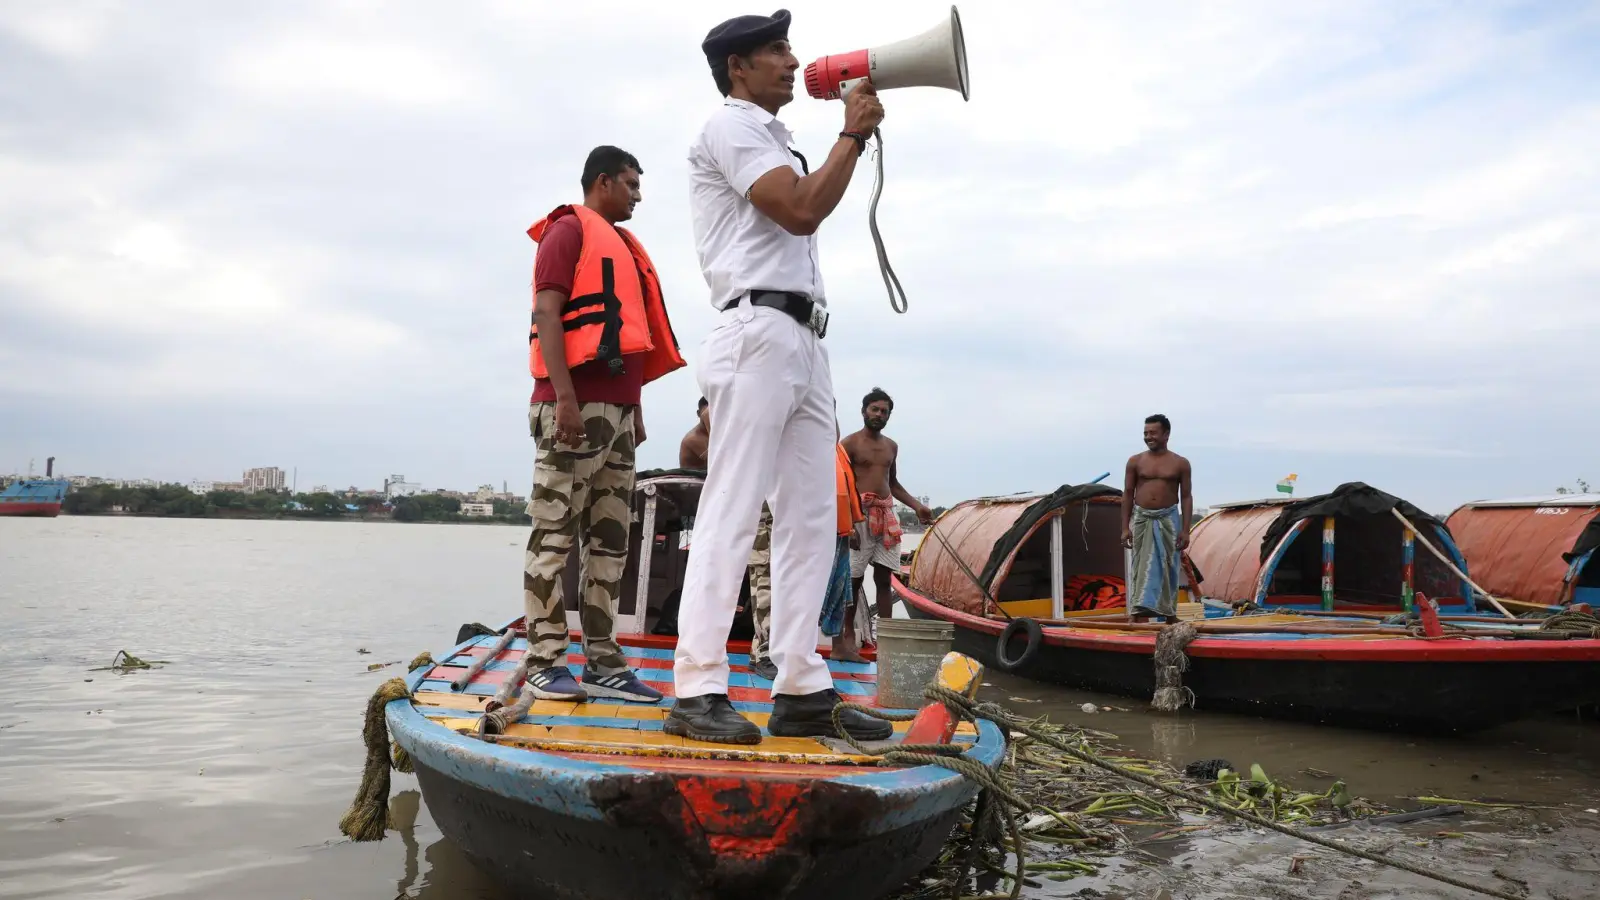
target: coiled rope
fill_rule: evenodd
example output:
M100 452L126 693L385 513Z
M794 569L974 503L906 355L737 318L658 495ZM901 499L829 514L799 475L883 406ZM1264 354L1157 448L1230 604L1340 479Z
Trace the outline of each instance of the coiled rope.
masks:
M1161 783L1155 779L1126 769L1020 720L997 704L976 702L940 684L928 684L923 695L929 701L942 702L952 715L963 721L988 720L1009 733L1020 733L1083 762L1161 792L1176 796L1229 818L1236 818L1309 843L1480 894L1510 900L1526 900L1525 896L1479 885L1416 864L1340 843L1228 806L1197 793ZM834 708L833 721L837 733L858 753L880 757L879 766L935 765L960 773L981 785L993 807L995 798L1005 801L1002 805L1017 862L1010 898L1019 896L1024 868L1022 841L1012 808L1027 813L1035 807L1003 784L995 771L960 755L966 747L958 744L894 745L875 750L863 746L844 730L839 714L847 709L890 722L914 719L915 713L891 713L854 703L841 703Z
M362 778L353 802L339 823L341 832L357 842L382 840L389 825L388 797L390 788L390 768L408 773L414 770L410 754L389 740L384 709L389 702L410 697L411 693L402 678L396 677L383 682L368 701L364 718L363 737L366 755ZM430 654L425 651L412 660L408 671L435 664Z

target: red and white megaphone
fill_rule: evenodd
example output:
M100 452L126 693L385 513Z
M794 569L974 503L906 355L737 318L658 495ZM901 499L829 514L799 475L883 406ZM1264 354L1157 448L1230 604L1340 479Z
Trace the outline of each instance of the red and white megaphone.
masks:
M959 91L965 101L969 99L968 70L962 30L956 7L951 6L949 19L917 35L887 45L821 57L807 66L804 73L806 89L811 97L825 100L840 99L863 80L869 80L878 90L920 86L936 87Z

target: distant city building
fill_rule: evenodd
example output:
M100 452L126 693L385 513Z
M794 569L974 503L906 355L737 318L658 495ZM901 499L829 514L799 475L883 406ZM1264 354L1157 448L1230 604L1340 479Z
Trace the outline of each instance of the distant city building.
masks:
M192 493L199 494L206 494L216 490L216 482L207 480L202 480L196 479L189 483L188 488Z
M212 482L213 490L217 491L240 492L244 492L244 486L243 482Z
M497 498L497 493L492 485L486 484L478 487L472 498L476 503L490 503Z
M279 467L250 468L244 472L242 480L242 490L247 493L252 493L262 491L280 491L284 489L286 480L283 472Z
M488 517L494 514L493 504L485 502L463 502L460 508L460 512L463 516L476 517Z
M403 474L392 474L385 480L383 492L385 497L389 499L414 495L422 491L422 486L418 483L407 482Z
M315 485L312 490L313 493L329 493L328 485Z

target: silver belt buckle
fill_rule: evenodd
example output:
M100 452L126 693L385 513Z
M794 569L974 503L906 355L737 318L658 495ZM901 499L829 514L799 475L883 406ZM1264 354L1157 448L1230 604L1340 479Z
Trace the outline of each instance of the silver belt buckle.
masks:
M823 307L813 302L808 326L820 340L826 335L829 314Z

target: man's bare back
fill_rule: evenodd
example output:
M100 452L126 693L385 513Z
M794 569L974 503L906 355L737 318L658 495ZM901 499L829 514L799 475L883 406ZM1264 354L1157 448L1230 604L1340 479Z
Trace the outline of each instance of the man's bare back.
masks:
M709 445L709 423L708 402L703 396L699 402L697 415L698 419L697 425L686 434L680 444L680 468L687 469L704 470L708 468Z
M709 435L697 426L685 435L680 445L680 468L702 470L706 469L708 464Z

